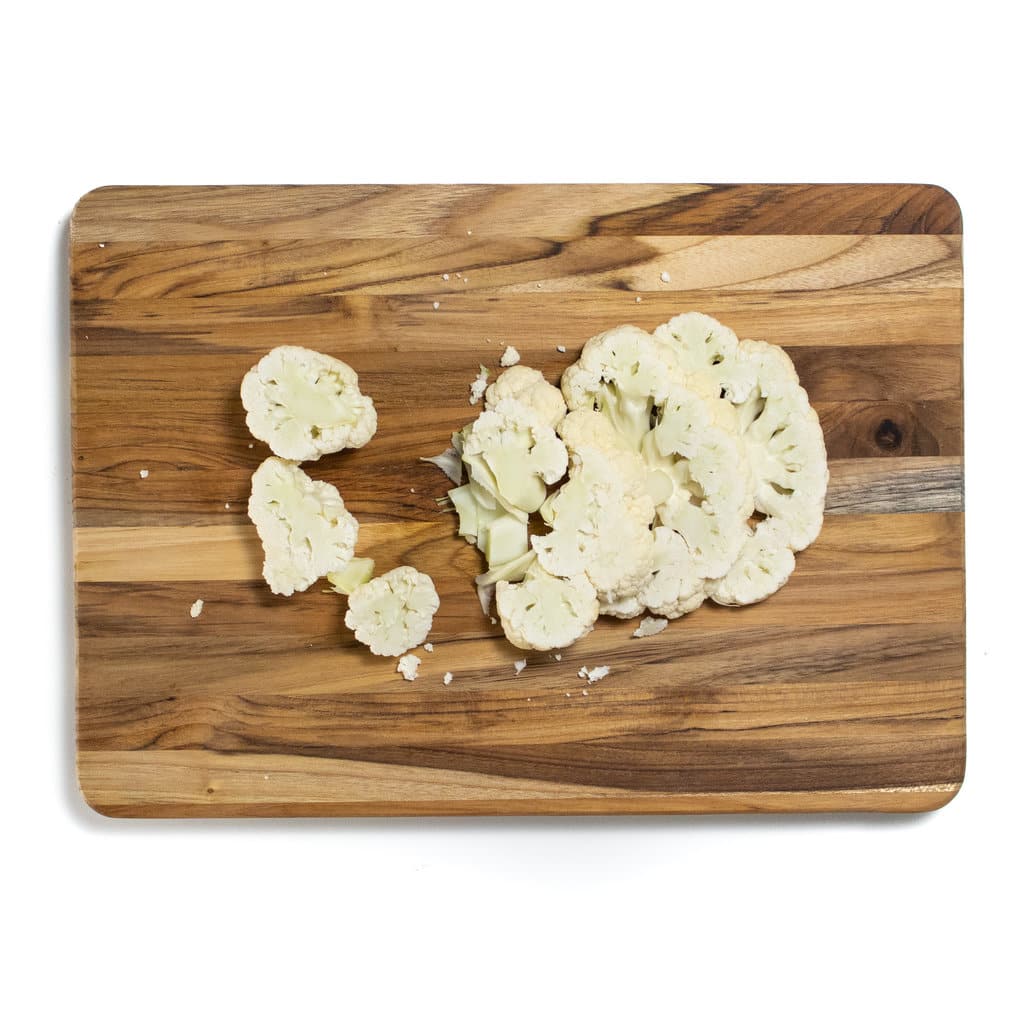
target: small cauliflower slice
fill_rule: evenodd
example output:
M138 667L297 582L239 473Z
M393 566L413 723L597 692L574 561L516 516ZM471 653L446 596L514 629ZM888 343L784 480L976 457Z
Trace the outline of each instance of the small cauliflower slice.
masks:
M373 400L360 392L357 372L340 360L312 350L296 346L279 346L268 353L244 376L241 387L241 398L247 413L246 424L253 436L267 443L276 456L295 461L317 461L322 455L350 448L362 448L373 436L378 425Z
M546 381L541 372L520 363L504 371L487 390L485 400L485 409L492 409L505 399L512 399L532 410L541 422L553 428L557 427L567 410L560 390Z
M768 518L759 522L749 535L735 563L725 575L707 584L707 595L718 604L735 606L756 603L772 595L786 583L796 564L787 527L778 520Z
M500 580L496 586L496 604L502 627L509 642L520 649L545 651L567 647L591 631L599 613L596 591L584 574L566 580L552 575L535 564L519 584Z
M373 654L383 656L398 656L423 643L430 631L434 615L439 607L439 599L431 577L409 566L402 565L355 588L349 596L345 623L355 634L357 640L370 648Z
M547 497L547 486L563 476L567 467L567 449L549 425L540 422L530 410L516 399L502 399L462 431L462 459L469 473L470 481L489 494L508 511L526 514L536 511Z
M357 587L369 581L373 576L375 565L374 559L366 557L353 557L344 568L338 571L327 573L327 579L335 593L347 596Z
M702 604L705 598L705 578L699 570L697 562L683 538L676 531L664 526L657 526L654 531L654 569L651 575L639 590L638 596L643 605L655 615L668 619L676 619L694 610Z
M593 409L606 416L627 445L637 452L649 430L652 411L664 396L678 370L672 363L672 350L658 345L649 333L631 325L623 325L593 337L584 345L578 361L566 369L562 378L562 391L569 410Z
M287 596L296 591L304 591L319 578L344 569L352 558L358 534L358 522L346 509L338 490L330 484L313 480L294 463L275 457L268 457L252 476L252 490L248 505L248 515L255 525L264 549L263 576L274 593Z

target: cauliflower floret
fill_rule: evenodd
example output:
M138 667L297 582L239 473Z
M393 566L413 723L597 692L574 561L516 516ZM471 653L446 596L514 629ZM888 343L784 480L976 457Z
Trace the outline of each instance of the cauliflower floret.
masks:
M357 640L369 647L373 654L383 656L398 656L419 645L426 639L439 606L439 599L431 577L409 566L401 566L353 589L349 597L345 623L355 634Z
M673 530L664 526L657 526L654 531L654 569L651 575L639 590L638 596L643 605L656 615L675 620L703 604L705 579L697 566L697 562L683 538Z
M753 486L745 451L735 434L715 425L704 398L685 388L676 388L662 405L659 420L644 450L650 461L663 466L675 485L671 495L657 509L660 522L681 534L695 559L697 570L706 578L716 578L724 574L735 560L745 539L745 525L754 508Z
M649 431L652 412L664 396L676 373L670 349L658 345L648 333L634 326L624 325L595 336L585 344L577 362L566 369L562 379L562 390L569 410L594 409L606 416L627 445L638 451L644 437Z
M343 569L352 558L358 534L358 523L346 509L338 490L330 484L312 480L296 464L271 456L263 462L252 476L252 490L248 505L248 515L255 525L265 552L263 575L273 592L285 596L305 590L320 577Z
M547 496L546 485L557 481L565 472L567 465L567 453L564 445L552 428L538 421L529 409L516 400L504 399L482 414L462 431L462 458L472 481L510 512L532 513L538 509Z
M566 406L559 389L548 383L538 370L520 364L507 369L487 389L485 400L485 409L492 409L505 399L514 399L534 412L541 422L553 428L557 427L566 412Z
M315 461L325 454L364 446L376 432L377 418L372 399L360 393L357 373L345 363L335 358L297 346L280 346L267 353L243 378L240 397L247 412L246 423L252 435L267 443L276 455L293 461Z
M747 605L763 600L781 588L787 581L795 566L791 539L785 525L777 520L770 518L760 521L749 535L735 563L723 577L707 584L707 595L717 603L725 605Z
M502 627L508 640L517 648L543 651L567 647L591 630L599 612L597 594L585 575L580 575L565 580L551 575L535 565L521 583L497 582L496 601Z

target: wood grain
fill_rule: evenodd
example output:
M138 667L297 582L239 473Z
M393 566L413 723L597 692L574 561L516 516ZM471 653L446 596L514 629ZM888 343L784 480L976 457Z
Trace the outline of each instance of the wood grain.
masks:
M79 779L86 799L104 814L138 816L926 810L949 801L964 775L962 300L959 209L946 191L928 186L651 186L410 186L99 189L79 201L71 230L73 490L77 622ZM620 321L654 325L692 307L718 315L743 335L785 345L822 419L832 469L825 527L783 592L751 609L701 608L657 637L632 640L633 623L604 622L560 661L534 652L518 677L511 664L519 655L480 611L471 583L480 561L436 503L449 483L418 457L436 453L474 412L465 399L479 362L494 366L507 343L554 380L588 336ZM419 680L409 684L343 630L344 600L317 587L287 600L272 596L260 580L261 549L244 513L250 474L268 452L247 434L237 389L241 376L270 346L286 342L324 349L352 363L377 404L381 427L368 448L320 460L309 471L337 485L361 523L359 549L385 567L409 561L434 576L442 601ZM607 680L585 687L574 672L580 664L610 664ZM187 613L197 596L207 602L198 620Z

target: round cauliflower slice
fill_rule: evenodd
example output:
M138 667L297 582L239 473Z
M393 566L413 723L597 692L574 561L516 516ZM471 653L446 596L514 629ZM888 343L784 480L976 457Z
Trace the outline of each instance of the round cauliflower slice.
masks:
M273 592L285 596L307 589L317 579L345 568L352 558L358 534L358 522L346 509L338 490L328 483L313 480L295 464L275 457L270 457L263 462L253 475L247 514L255 525L265 552L263 575Z
M355 588L349 596L345 623L355 634L357 640L370 648L373 654L383 656L398 656L424 642L430 631L434 615L439 607L439 599L431 577L409 566L400 566Z
M556 428L566 413L565 402L559 389L546 381L541 372L535 369L519 364L506 369L487 389L485 399L485 409L494 409L502 400L509 399L515 400L532 411L543 424Z
M718 604L738 606L756 603L772 595L786 583L795 566L795 558L785 525L775 519L769 518L759 522L749 535L735 563L723 577L707 584L707 595Z
M496 586L496 604L502 627L509 642L520 649L545 651L567 647L592 630L599 613L596 591L584 574L566 579L555 577L535 564L520 584L500 580Z
M280 346L267 353L243 378L240 396L247 413L246 424L253 436L267 443L276 455L293 461L315 461L325 454L364 446L376 432L377 418L372 399L360 393L357 373L345 363L335 358L299 346Z

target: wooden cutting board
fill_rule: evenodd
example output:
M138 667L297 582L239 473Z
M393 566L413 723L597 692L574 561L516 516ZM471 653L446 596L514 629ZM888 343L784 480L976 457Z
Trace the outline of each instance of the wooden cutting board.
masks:
M77 614L79 779L86 800L100 813L124 816L352 815L860 810L911 811L940 807L957 791L965 769L961 215L954 198L936 186L629 186L500 186L105 188L86 194L74 211L70 241L74 531ZM832 474L824 529L786 587L763 604L738 610L706 605L654 638L631 639L634 624L606 620L559 660L536 652L516 677L517 652L480 610L472 583L481 561L436 502L450 484L420 458L445 449L450 434L474 416L467 389L481 362L494 369L506 343L555 382L589 336L625 321L650 329L689 308L715 315L741 335L782 344L791 355L823 423ZM345 601L318 586L288 599L273 596L260 578L261 548L245 513L250 475L269 451L247 433L237 388L244 373L267 349L284 342L317 348L352 363L379 410L379 433L364 450L326 457L306 469L337 486L362 525L358 553L376 558L379 571L407 562L433 575L442 601L418 680L409 683L355 642L342 625ZM588 686L577 677L578 667L609 664L611 675Z

